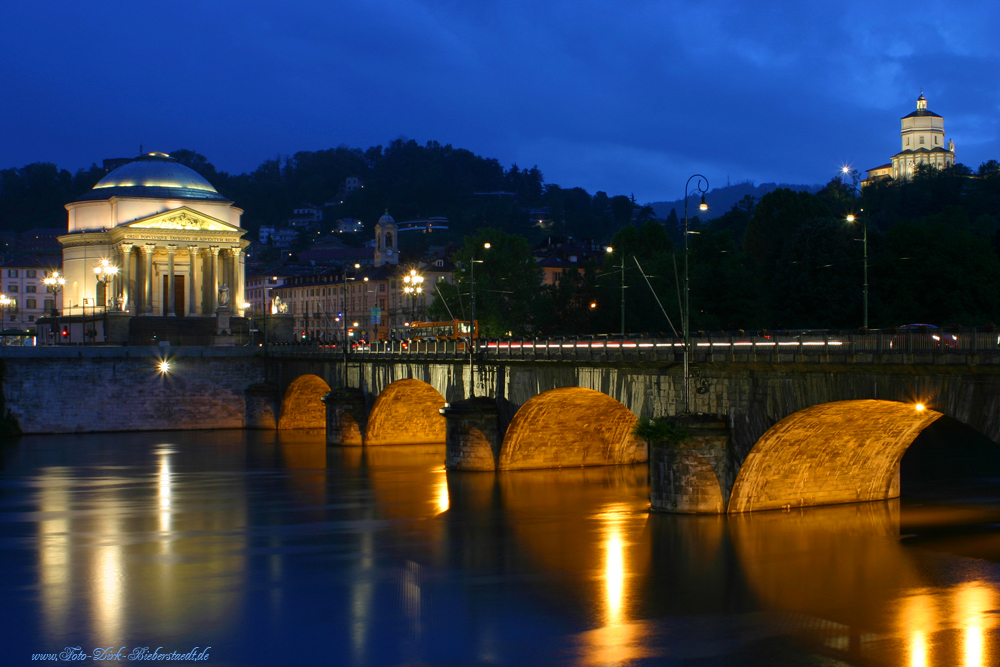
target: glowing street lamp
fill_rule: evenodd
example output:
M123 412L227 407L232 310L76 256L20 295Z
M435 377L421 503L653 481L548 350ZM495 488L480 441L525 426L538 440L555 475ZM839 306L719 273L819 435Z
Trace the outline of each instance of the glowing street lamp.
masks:
M102 259L99 265L95 266L93 270L98 281L106 286L108 282L112 281L117 277L119 270L117 266L112 265L108 259ZM108 299L105 286L105 295L104 304L106 309Z
M424 281L424 277L418 275L416 269L411 269L408 275L405 275L403 279L404 285L404 293L411 295L411 321L415 321L415 303L418 294L422 294L423 290L422 285Z
M56 304L58 293L62 290L65 285L66 281L64 277L62 277L58 271L54 271L50 276L43 279L43 284L45 284L48 292L54 294L53 298L52 315L55 316L56 312Z

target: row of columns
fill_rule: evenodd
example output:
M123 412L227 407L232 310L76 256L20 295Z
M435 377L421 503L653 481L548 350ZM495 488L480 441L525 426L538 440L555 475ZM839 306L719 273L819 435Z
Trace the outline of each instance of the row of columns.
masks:
M175 290L175 256L179 246L175 244L159 245L155 243L138 244L123 242L113 246L113 263L120 268L110 291L114 296L115 305L134 314L153 315L154 254L159 248L167 252L167 294L162 296L166 299L167 316L175 316L176 295ZM199 284L207 288L201 304L202 315L213 315L219 307L218 298L220 286L226 285L232 298L230 308L235 309L240 305L234 300L242 298L244 276L240 267L241 247L223 248L214 245L204 248L192 244L187 246L189 256L187 314L192 317L198 314L198 298ZM135 255L135 271L133 276L132 261ZM130 293L134 283L136 294Z

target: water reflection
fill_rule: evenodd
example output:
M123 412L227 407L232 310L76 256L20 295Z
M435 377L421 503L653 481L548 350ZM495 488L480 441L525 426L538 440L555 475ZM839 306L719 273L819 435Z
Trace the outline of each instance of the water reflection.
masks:
M434 662L619 665L658 661L706 660L794 651L834 657L849 664L983 666L997 663L999 570L989 562L969 560L912 546L911 532L936 529L934 514L908 514L895 502L710 517L649 514L646 466L464 474L444 471L442 446L327 449L320 436L285 431L280 434L136 434L115 442L84 438L51 439L4 461L1 538L30 525L32 538L0 552L0 566L16 573L21 553L33 566L0 586L9 603L39 621L11 627L34 645L153 643L224 646L228 662L365 665ZM979 526L996 520L996 511L948 514Z

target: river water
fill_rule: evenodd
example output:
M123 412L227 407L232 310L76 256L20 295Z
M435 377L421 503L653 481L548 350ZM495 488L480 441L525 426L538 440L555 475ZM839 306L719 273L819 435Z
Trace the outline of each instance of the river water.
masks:
M25 437L0 449L0 552L3 664L30 664L33 656L79 647L80 654L110 647L121 665L136 648L205 656L207 665L839 665L1000 665L1000 497L994 478L921 489L899 501L728 517L650 515L646 465L494 474L444 472L442 446L327 449L320 434L216 431Z

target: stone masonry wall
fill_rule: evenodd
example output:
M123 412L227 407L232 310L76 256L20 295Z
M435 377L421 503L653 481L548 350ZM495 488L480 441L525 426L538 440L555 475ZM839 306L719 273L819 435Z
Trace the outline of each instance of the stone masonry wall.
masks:
M7 356L4 388L8 408L26 434L39 433L240 428L247 426L247 388L265 382L264 360L240 353L192 355L193 347L184 353L175 348L170 357L171 371L164 375L157 370L158 354L162 357L168 349L120 348L89 349L72 348L47 352L47 356ZM251 412L259 411L255 401L251 400Z

